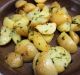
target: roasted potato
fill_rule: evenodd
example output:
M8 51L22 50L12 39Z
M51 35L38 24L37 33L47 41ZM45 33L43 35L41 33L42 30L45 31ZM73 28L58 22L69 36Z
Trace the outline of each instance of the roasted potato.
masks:
M23 8L24 11L28 13L29 12L36 8L36 6L35 5L31 3L27 3Z
M34 59L33 62L33 68L35 75L58 75L58 73L54 65L54 64L50 58L47 52L42 52L41 54L37 54Z
M64 7L60 9L57 11L57 12L52 14L50 19L52 23L53 22L54 22L58 25L60 25L65 22L70 22L71 24L71 17L68 13L66 8Z
M1 46L5 45L11 41L11 34L12 30L4 26L2 28L1 26L0 37L0 46Z
M38 52L34 45L33 46L33 42L32 44L29 40L23 40L17 44L15 48L15 52L21 54L21 55L23 58L24 62L29 62L33 60L35 56Z
M11 36L12 39L15 44L16 44L21 41L21 36L14 31L12 31Z
M45 34L49 35L54 33L56 30L56 24L54 23L46 23L48 24L38 25L35 27L41 34Z
M3 26L5 26L11 29L13 29L14 25L15 22L8 17L5 17L3 21Z
M57 29L61 32L69 32L71 28L71 23L67 22L63 23L61 25L57 26Z
M70 31L69 34L73 41L77 44L79 43L79 38L78 34L73 31Z
M42 35L46 42L49 43L50 43L54 36L54 34L50 34L52 35Z
M41 9L43 9L45 5L44 3L41 3L37 4L37 8L38 7Z
M69 52L65 49L63 47L57 46L55 47L51 47L50 51L49 49L50 55L50 57L52 61L53 61L56 68L59 74L60 73L64 71L67 66L68 68L69 63L70 65L71 60L71 56Z
M22 36L27 37L28 33L28 27L29 19L28 21L27 17L24 17L22 18L14 24L14 28L17 33Z
M75 24L79 24L79 28L80 26L80 15L76 15L78 16L74 16L72 19L72 23Z
M18 0L15 4L16 9L17 8L20 8L23 7L26 3L27 5L27 1L23 0Z
M71 31L80 31L80 28L78 24L71 24Z
M34 32L33 42L36 48L37 48L41 51L48 51L50 47L42 36L39 32Z
M37 3L44 3L48 0L33 0Z
M75 53L78 49L77 45L76 44L68 34L64 32L62 32L57 39L58 44L64 48L71 53Z
M23 64L23 60L21 55L17 53L13 52L9 53L7 57L6 62L10 67L15 68L21 67Z

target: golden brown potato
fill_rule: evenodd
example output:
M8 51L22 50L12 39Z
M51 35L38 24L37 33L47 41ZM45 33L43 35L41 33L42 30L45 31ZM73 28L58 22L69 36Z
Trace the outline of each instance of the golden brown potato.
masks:
M33 62L33 67L35 75L58 75L58 73L54 65L54 64L50 58L47 52L42 52L41 54L37 54L34 59Z
M7 57L6 62L10 67L15 68L21 67L23 64L23 60L21 55L17 53L13 52L9 53Z
M36 6L35 5L31 3L27 3L23 8L23 9L25 12L29 12L36 8Z
M68 13L66 8L64 7L60 9L55 13L54 12L51 16L51 20L50 18L51 22L55 22L58 26L59 25L65 22L71 22L71 17Z
M72 23L66 22L62 23L61 25L57 26L57 29L61 32L69 32L71 28L71 24Z
M58 44L64 48L71 53L75 53L78 49L77 45L76 44L68 34L64 32L62 32L57 39Z
M75 43L78 44L79 42L79 38L78 34L73 31L71 31L69 32L70 36Z
M80 28L78 24L71 24L71 31L80 31Z
M20 53L23 58L24 62L27 62L32 61L35 56L38 52L34 45L33 46L33 42L32 44L29 40L23 40L17 44L15 48L15 52L19 53L19 55Z
M37 3L44 3L48 0L33 0Z
M44 3L41 3L37 4L37 8L38 7L41 9L43 9L45 5Z
M37 48L41 51L48 51L50 47L47 43L39 32L34 32L33 42L36 48Z
M15 3L15 7L18 8L23 7L26 3L27 5L27 1L23 0L19 0Z

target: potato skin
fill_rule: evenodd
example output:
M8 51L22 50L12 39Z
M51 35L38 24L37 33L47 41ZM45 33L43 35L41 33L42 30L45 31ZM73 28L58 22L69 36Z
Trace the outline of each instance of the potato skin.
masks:
M58 44L64 48L71 53L75 53L78 49L77 45L76 44L67 33L63 32L62 32L57 39Z
M69 34L70 36L77 45L79 42L79 37L77 33L73 31L70 31Z
M37 54L37 56L35 56L33 63L33 67L35 74L36 75L58 75L58 73L53 63L48 55L48 53L46 52L44 52L40 54Z
M36 48L37 48L41 51L48 51L50 47L47 43L39 32L34 32L33 42Z
M7 57L6 62L10 67L15 68L21 67L23 64L23 60L21 55L17 53L13 52L9 53Z
M28 40L23 40L17 44L15 48L15 52L19 53L19 55L20 53L23 58L24 62L27 62L32 61L35 56L38 52L34 45Z

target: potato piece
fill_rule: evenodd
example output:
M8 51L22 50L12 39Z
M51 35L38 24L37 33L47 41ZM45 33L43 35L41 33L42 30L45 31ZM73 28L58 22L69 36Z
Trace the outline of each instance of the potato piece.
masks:
M19 14L23 16L24 16L28 17L26 15L28 14L23 10L19 10ZM20 17L20 19L21 19L21 18Z
M50 43L54 36L54 34L50 34L52 35L42 35L44 39L45 39L47 43Z
M33 42L36 48L37 48L41 51L48 51L50 47L47 43L39 32L34 32Z
M0 46L1 46L5 45L11 41L11 34L12 30L4 26L1 28L0 35Z
M13 29L14 25L15 22L12 20L8 18L10 17L5 17L3 21L3 25L11 29Z
M48 0L33 0L37 3L44 3Z
M13 52L9 53L7 57L6 62L10 67L15 68L21 67L23 64L23 60L21 55L17 53Z
M27 1L23 0L19 0L15 3L15 7L18 8L23 7L26 3L27 5Z
M34 16L31 22L31 27L34 27L40 24L43 24L49 21L50 16L49 9L47 6L45 6L42 11Z
M73 31L71 31L69 32L70 36L75 43L78 44L79 42L79 38L78 34Z
M62 32L57 39L58 44L63 47L68 51L71 53L75 53L78 49L77 45L76 44L67 33L63 32Z
M58 75L58 73L54 65L47 52L42 52L41 54L37 54L34 59L33 62L33 67L35 75Z
M21 41L21 36L14 31L13 31L11 35L13 42L16 44Z
M44 3L41 3L37 4L37 8L38 7L41 9L43 9L45 5Z
M46 23L48 24L38 25L35 27L40 33L45 34L49 34L47 35L52 34L56 31L56 24L54 23Z
M20 14L15 14L10 16L11 20L13 20L15 22L19 21L22 17L22 15Z
M19 55L20 53L23 58L24 62L27 62L32 61L35 56L38 52L34 45L28 40L23 40L17 44L15 48L15 52L19 53Z
M57 27L57 29L61 32L69 32L71 28L71 23L67 22L66 22L62 24Z
M71 56L69 52L68 54L68 51L62 47L58 46L54 47L51 47L50 51L49 49L51 60L53 61L56 68L58 72L59 73L63 72L68 65L69 65L71 61Z
M50 7L51 8L51 12L52 14L57 12L61 7L59 3L55 1L55 2L52 3Z
M27 17L23 17L21 20L17 21L14 25L14 27L17 33L22 36L27 37L28 33L28 27L29 19L28 21Z
M78 24L71 24L71 31L80 31L80 28Z
M29 12L36 8L36 6L35 5L31 3L27 3L23 8L23 9L25 12Z
M53 13L50 20L52 21L50 22L54 22L58 25L59 25L65 22L70 22L71 24L71 17L68 13L66 8L64 7L60 9L55 13Z
M80 15L76 15L78 16L74 16L72 19L72 23L75 24L79 24L79 28L80 26Z

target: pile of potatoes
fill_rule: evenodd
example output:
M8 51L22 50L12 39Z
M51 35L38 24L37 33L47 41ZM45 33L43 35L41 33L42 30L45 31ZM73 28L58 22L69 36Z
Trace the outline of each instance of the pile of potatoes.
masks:
M75 32L80 32L80 15L75 16L73 17L70 15L69 14L66 8L67 7L61 7L59 3L58 2L54 2L49 6L46 5L46 1L48 0L34 0L36 3L36 5L32 4L34 3L30 3L25 0L17 0L15 4L16 9L18 9L18 12L4 18L3 23L3 25L0 31L0 46L6 45L8 43L12 40L15 44L15 48L14 52L9 53L5 61L9 66L13 68L17 68L22 66L24 62L32 62L33 60L33 66L34 74L37 75L57 75L65 70L65 68L67 68L71 61L71 54L69 53L73 53L77 52L78 48L78 44L80 43L80 36ZM57 42L59 46L50 46L50 43L53 38L54 36L55 38L55 33L56 31L60 31L58 32L60 33L57 39Z

